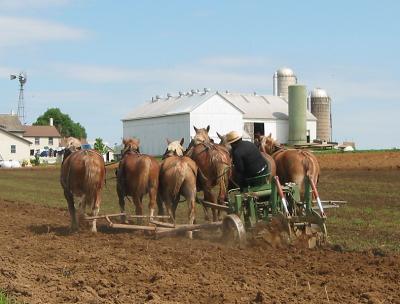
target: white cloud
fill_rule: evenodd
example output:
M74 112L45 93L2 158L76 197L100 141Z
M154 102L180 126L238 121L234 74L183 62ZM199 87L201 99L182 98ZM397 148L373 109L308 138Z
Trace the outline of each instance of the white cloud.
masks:
M247 68L251 67L266 68L264 67L272 68L273 66L270 60L264 57L230 56L221 56L217 57L213 57L202 59L201 63L212 66L216 67L235 68Z
M10 74L15 74L16 69L9 67L1 67L0 65L0 79L9 78L10 76Z
M268 79L272 79L270 74L257 72L255 73L235 71L230 71L223 69L216 69L212 66L205 66L201 63L188 66L178 66L170 68L148 69L132 69L120 67L104 66L75 65L67 64L56 65L55 67L62 75L66 75L70 78L91 83L124 83L135 82L139 84L157 84L161 87L174 87L183 88L187 87L196 88L206 86L217 88L242 88L247 87L251 88L262 87L267 87L267 83Z
M0 11L5 10L20 10L29 9L42 8L58 6L62 6L67 4L71 2L70 0L0 0Z
M0 16L0 27L2 31L0 38L0 47L10 47L27 45L35 43L50 41L78 40L87 36L87 32L81 29L71 27L61 24L53 22L36 19L16 17L8 17Z

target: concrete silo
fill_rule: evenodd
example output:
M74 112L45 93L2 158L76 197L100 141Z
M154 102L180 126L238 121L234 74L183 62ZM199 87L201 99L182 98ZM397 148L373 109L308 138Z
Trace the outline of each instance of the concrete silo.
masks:
M329 96L326 91L320 88L316 88L310 93L311 107L311 112L317 119L317 126L316 135L317 139L327 141L327 142L331 141L332 134L331 133L331 108L330 103L331 101Z
M306 119L307 107L307 91L305 85L290 85L288 88L289 105L288 109L289 117L289 134L288 141L289 145L302 144L306 143L307 139L307 123Z
M297 83L297 78L294 73L290 68L280 68L274 75L274 94L283 98L287 101L288 101L288 87Z

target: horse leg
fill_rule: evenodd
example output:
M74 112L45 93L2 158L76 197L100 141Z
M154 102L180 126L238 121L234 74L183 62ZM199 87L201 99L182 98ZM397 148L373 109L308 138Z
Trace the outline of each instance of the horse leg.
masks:
M188 204L188 214L189 224L192 225L194 224L195 216L195 212L196 188L191 187L185 183L183 189L183 193L185 197ZM187 235L191 240L193 237L193 233L192 231L188 231Z
M216 200L215 196L210 188L207 188L207 190L204 190L204 200L207 201L212 202L210 203L216 204ZM213 222L217 221L217 210L216 210L212 208ZM208 211L209 210L205 209L206 210L206 216L208 219Z
M134 205L135 205L135 211L136 215L140 215L139 216L143 215L142 201L142 197L136 195L132 197ZM138 217L136 222L137 222L138 225L141 225L142 223L142 218Z
M157 187L154 187L154 186L150 188L149 193L149 207L150 218L151 220L154 215L155 210L157 203L157 191L158 191Z
M121 223L128 223L125 213L125 194L121 187L117 186L117 192L119 201L120 211L120 212L124 214L120 216Z
M68 208L70 215L71 220L71 224L70 228L72 232L74 232L78 230L78 223L77 219L75 206L74 203L74 199L73 195L70 191L64 190L64 195L66 199L68 204Z
M175 202L174 202L172 197L168 196L166 200L165 199L165 203L168 215L169 215L173 224L175 224L176 217L175 216L175 211L176 207L175 206Z
M93 200L92 207L92 216L97 216L99 212L101 200L100 194L100 190L97 190L96 194ZM91 231L93 232L97 232L96 220L95 218L92 222L92 226Z
M158 211L158 215L163 216L165 214L163 201L161 196L158 192L157 197L157 203Z

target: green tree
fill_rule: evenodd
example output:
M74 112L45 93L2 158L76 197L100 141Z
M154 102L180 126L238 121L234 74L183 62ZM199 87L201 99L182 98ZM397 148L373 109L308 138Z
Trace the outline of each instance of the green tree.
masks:
M53 123L62 136L67 137L71 136L78 138L86 138L87 136L85 129L81 124L73 121L68 114L62 113L59 108L50 108L42 115L38 117L36 121L33 125L49 125L50 118L53 118Z
M100 138L96 138L95 141L94 145L94 149L98 151L99 153L104 154L107 152L106 145L104 144L102 139Z

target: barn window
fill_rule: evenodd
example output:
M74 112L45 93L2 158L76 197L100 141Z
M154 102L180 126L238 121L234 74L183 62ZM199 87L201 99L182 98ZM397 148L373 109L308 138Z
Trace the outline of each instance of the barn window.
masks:
M35 137L35 145L39 145L40 143L40 138L39 137Z
M49 137L48 139L48 143L49 145L53 145L53 137Z
M16 145L11 145L11 153L16 153Z

